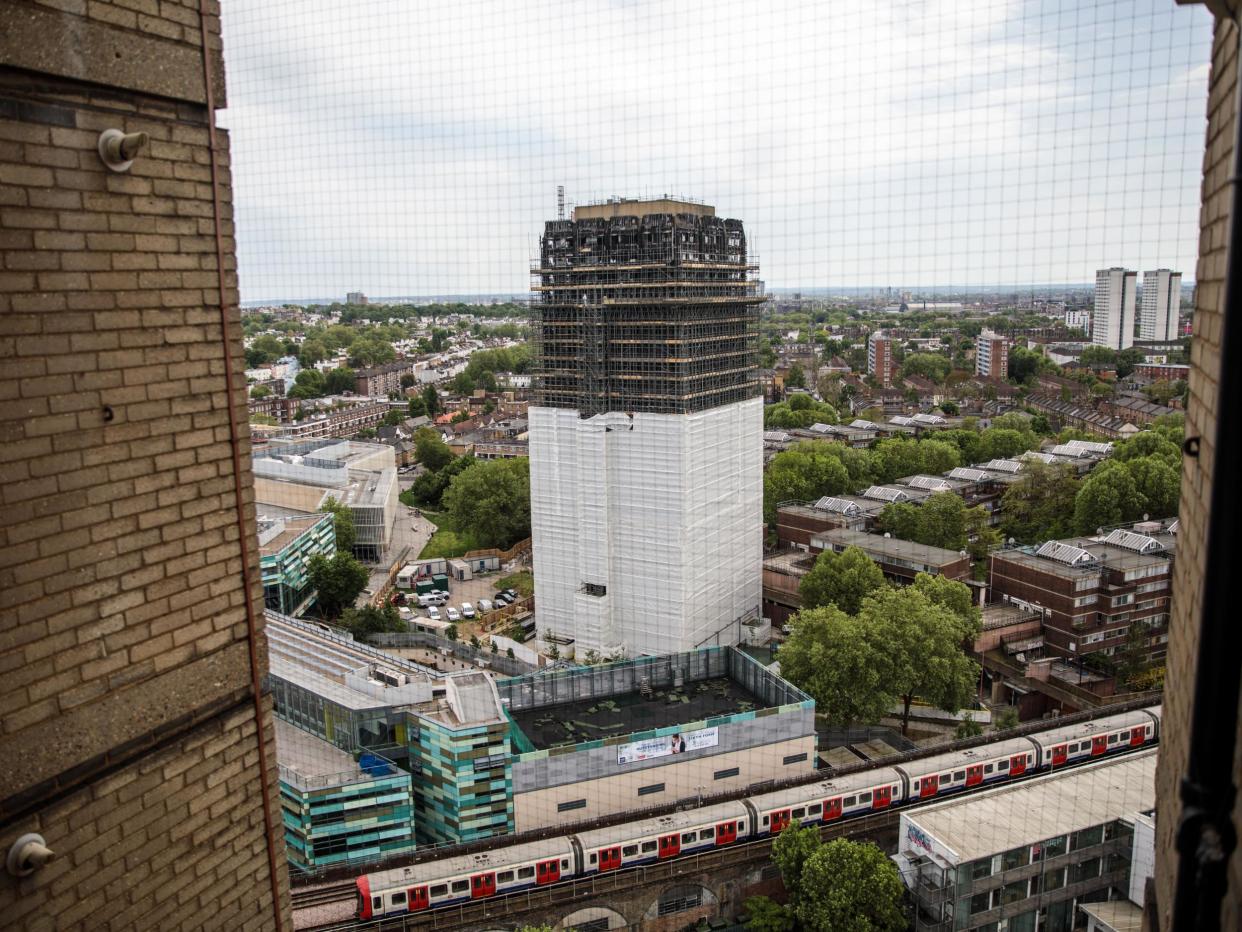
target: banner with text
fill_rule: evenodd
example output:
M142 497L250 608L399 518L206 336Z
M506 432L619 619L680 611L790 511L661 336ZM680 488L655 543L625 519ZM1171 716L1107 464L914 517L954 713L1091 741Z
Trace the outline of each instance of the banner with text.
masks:
M628 743L618 747L618 764L626 764L714 747L718 744L718 727L704 729L679 733L674 735Z

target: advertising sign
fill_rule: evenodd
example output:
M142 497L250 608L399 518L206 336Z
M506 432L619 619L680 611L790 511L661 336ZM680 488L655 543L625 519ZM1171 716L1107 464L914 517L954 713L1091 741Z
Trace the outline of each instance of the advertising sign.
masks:
M713 747L718 744L718 728L712 728L683 732L672 735L629 743L618 747L618 764L625 764L690 752Z

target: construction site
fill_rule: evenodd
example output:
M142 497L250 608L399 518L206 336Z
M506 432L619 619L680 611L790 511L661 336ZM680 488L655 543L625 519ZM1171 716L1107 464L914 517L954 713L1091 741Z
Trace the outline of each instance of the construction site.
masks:
M583 418L608 411L686 414L758 396L761 390L756 369L758 306L764 299L740 220L718 218L711 206L680 200L616 200L574 208L573 218L546 222L539 263L532 270L532 311L538 363L535 382L536 405L576 409Z

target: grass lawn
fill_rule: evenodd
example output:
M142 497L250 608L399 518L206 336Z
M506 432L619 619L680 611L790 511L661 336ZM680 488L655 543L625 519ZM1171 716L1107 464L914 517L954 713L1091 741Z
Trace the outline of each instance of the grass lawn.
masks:
M528 597L532 595L534 590L533 573L528 570L508 575L498 580L496 585L497 589L513 588L523 597Z
M460 534L445 526L446 516L441 512L433 512L424 510L421 514L438 528L419 554L419 559L460 557L470 550L477 549L469 535Z

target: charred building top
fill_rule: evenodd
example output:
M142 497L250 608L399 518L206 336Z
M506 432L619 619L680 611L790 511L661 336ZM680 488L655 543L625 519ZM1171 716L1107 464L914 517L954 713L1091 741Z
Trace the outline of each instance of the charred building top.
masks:
M710 206L661 198L653 201L621 200L575 208L573 219L546 222L539 263L534 269L534 327L537 344L535 403L541 406L577 409L584 418L607 411L685 414L760 396L757 362L757 307L763 300L740 220L717 218Z

